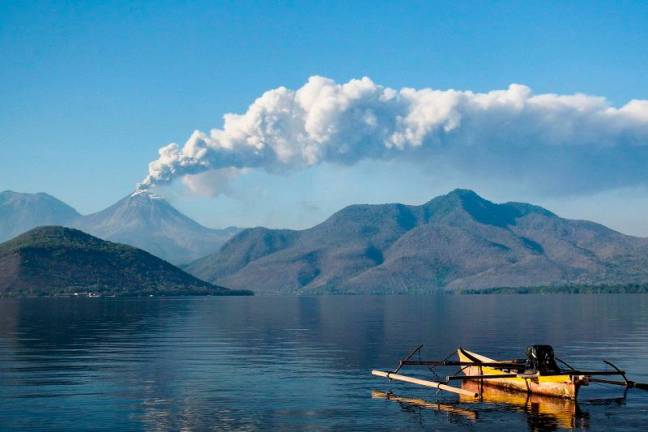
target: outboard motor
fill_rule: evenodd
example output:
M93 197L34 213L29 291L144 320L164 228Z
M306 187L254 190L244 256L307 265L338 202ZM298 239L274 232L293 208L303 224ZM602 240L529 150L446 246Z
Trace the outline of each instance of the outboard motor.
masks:
M532 373L539 372L543 374L559 373L560 369L555 361L553 348L549 345L534 345L527 348L527 356L525 368L527 373L532 372Z

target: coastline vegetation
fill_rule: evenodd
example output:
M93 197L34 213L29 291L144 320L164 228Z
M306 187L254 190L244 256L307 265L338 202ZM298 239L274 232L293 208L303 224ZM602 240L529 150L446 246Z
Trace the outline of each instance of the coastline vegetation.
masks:
M630 284L608 285L596 285L580 284L553 286L521 287L501 287L481 289L466 289L458 291L450 291L460 294L468 295L507 294L556 294L560 293L577 294L627 294L648 293L648 283L644 284Z

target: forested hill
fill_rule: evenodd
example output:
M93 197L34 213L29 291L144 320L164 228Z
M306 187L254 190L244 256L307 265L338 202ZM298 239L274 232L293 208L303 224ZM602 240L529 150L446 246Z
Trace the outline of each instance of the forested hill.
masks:
M244 295L252 293L244 290L235 291L197 279L165 261L137 248L102 240L78 230L56 226L48 226L34 229L0 245L0 297L58 296L85 295L119 296L220 295Z

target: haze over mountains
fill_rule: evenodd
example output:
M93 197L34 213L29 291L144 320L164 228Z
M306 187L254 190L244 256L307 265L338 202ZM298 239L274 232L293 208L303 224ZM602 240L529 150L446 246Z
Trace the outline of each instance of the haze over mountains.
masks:
M201 225L179 212L165 200L153 194L143 192L131 194L106 209L96 213L84 216L63 202L45 193L30 194L5 191L0 194L0 243L35 227L46 225L59 225L78 228L101 239L124 243L143 249L174 264L183 264L217 251L225 241L241 229L238 228L211 229Z
M67 225L72 223L81 216L75 209L46 193L27 194L10 191L0 192L0 242L10 239L24 232L37 226L48 225Z
M610 284L643 283L648 282L648 239L627 236L592 222L563 219L542 207L521 203L495 204L468 190L457 190L418 206L396 204L348 206L313 228L298 231L257 228L244 230L228 241L218 253L200 259L186 267L189 272L203 279L233 288L247 288L259 293L397 293L432 292L440 288L453 289L578 284Z

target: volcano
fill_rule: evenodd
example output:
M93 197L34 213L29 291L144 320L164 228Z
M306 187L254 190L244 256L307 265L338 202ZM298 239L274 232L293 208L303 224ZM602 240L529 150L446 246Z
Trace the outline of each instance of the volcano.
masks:
M225 241L238 232L239 228L211 229L203 226L177 210L163 198L146 191L136 191L102 211L79 218L73 226L102 239L127 244L147 251L174 264L183 264L217 251Z

